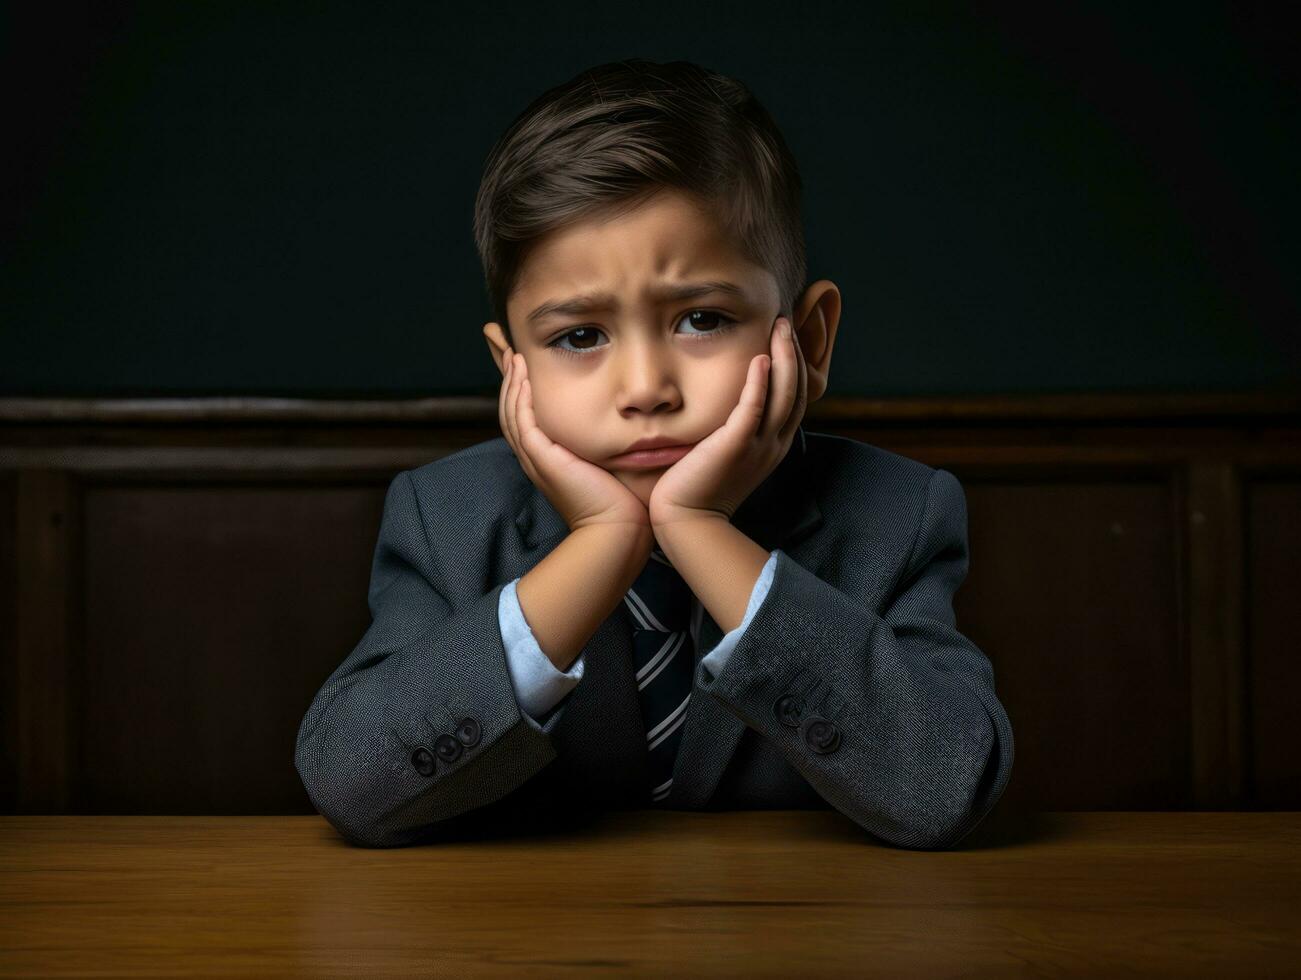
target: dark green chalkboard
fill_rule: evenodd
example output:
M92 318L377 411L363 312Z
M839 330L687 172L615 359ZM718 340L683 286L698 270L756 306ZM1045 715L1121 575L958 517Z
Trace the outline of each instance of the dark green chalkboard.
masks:
M835 280L845 301L829 394L876 395L1282 389L1301 381L1296 68L1283 18L1184 4L1159 13L1139 4L1063 12L1050 3L1012 12L912 4L663 3L244 5L208 3L9 5L3 19L5 93L15 134L0 257L0 395L250 395L399 397L496 392L497 377L480 332L488 311L469 226L482 159L504 126L534 95L593 64L625 57L693 60L744 79L777 117L803 168L810 277Z

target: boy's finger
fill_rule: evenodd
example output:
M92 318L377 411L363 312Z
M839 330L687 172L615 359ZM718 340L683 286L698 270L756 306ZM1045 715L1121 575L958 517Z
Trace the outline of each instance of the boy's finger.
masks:
M783 439L792 434L801 422L807 395L807 368L792 325L788 328L790 333L789 341L793 370L792 397L787 419L783 422L780 435Z
M507 400L507 423L516 447L522 452L523 448L518 423L517 408L519 395L520 383L517 357L512 354L512 377Z
M526 377L521 382L521 388L518 406L518 420L521 426L521 432L531 437L534 432L545 435L537 424L532 408L531 385ZM539 454L543 451L539 449Z
M521 357L518 361L513 358L511 407L508 415L520 462L531 482L540 487L542 485L539 471L530 454L526 444L529 428L521 422L521 405L525 380Z
M791 363L789 349L790 342L784 335L782 328L785 319L779 317L774 326L772 333L773 342L770 357L768 396L760 431L766 436L778 434L789 417L793 403L793 398L790 392Z
M498 407L499 425L504 436L510 444L511 436L507 423L506 408L511 376L510 362L506 361L504 366L502 383L499 392Z
M525 455L529 460L532 478L537 479L538 470L527 445L530 438L531 431L534 427L525 417L524 404L526 396L527 379L522 376L517 380L516 385L513 421L518 442L521 446Z
M510 424L511 406L511 397L514 383L513 360L507 363L502 402L503 406L503 428L509 438L514 439Z

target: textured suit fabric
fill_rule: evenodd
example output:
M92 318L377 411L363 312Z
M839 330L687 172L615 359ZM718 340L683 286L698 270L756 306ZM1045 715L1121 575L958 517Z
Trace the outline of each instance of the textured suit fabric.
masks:
M499 627L502 633L510 679L519 705L534 722L554 709L563 712L563 700L582 678L584 662L581 652L567 671L560 671L540 648L518 602L518 578L506 584L501 593L498 610ZM762 569L749 598L745 614L740 624L723 636L716 646L700 659L714 675L721 672L728 656L745 631L770 587L777 555L773 551ZM701 607L699 600L692 596L691 628L693 645L698 651Z
M781 463L739 508L732 522L776 558L771 586L718 674L699 662L667 807L683 809L834 807L882 843L915 848L952 847L989 812L1010 778L1014 749L1011 725L995 694L992 663L956 626L952 598L968 572L966 494L953 474L869 444L801 429ZM313 698L300 725L293 759L311 801L346 841L363 846L398 846L556 820L569 825L587 810L643 806L649 771L632 661L629 617L622 601L583 646L584 673L559 710L536 722L519 709L509 674L498 615L502 588L534 567L569 533L566 524L524 473L505 439L498 437L397 475L389 485L367 593L372 623ZM697 651L716 647L723 631L702 609Z

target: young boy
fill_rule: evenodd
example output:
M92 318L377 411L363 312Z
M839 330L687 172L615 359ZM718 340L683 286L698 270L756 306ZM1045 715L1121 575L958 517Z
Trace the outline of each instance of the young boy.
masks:
M498 401L502 436L397 475L389 486L368 591L373 624L316 695L299 729L294 760L312 802L347 841L364 846L400 846L499 825L572 818L579 810L647 806L689 809L834 807L880 840L899 847L951 847L998 801L1011 772L1014 739L985 655L956 629L951 599L968 571L965 494L953 474L851 439L803 432L804 407L825 393L840 310L839 290L825 279L806 286L798 168L773 121L741 83L690 64L634 60L599 66L540 96L511 124L488 158L475 209L475 235L495 316L483 331L503 379ZM671 448L629 454L646 439Z

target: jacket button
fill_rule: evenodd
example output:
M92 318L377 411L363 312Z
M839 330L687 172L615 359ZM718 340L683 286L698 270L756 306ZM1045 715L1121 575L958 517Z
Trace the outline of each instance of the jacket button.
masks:
M838 747L840 740L840 734L838 729L832 722L815 715L811 715L803 722L803 733L806 744L814 751L820 754L825 754L835 751Z
M466 747L473 747L479 743L481 736L481 729L479 724L474 718L465 718L459 723L455 732L456 739Z
M463 749L461 743L455 738L445 733L439 736L435 742L435 751L440 758L447 762L453 762L461 756Z
M425 776L429 776L433 774L436 768L436 763L433 755L423 746L419 746L414 751L411 757L412 764L421 775Z
M803 708L803 701L793 694L784 694L774 704L774 713L779 722L788 727L798 729L800 725L800 718Z

